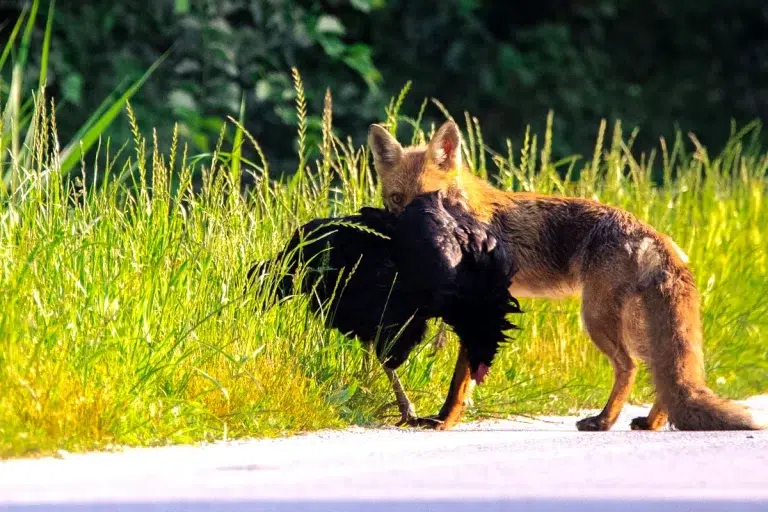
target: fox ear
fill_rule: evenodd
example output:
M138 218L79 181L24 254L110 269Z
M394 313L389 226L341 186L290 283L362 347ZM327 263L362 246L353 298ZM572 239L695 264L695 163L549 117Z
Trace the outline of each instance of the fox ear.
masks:
M444 170L457 169L461 168L461 135L458 127L454 121L449 120L442 125L435 134L429 144L429 159L440 168Z
M384 168L394 166L398 164L402 156L403 151L402 147L396 139L382 126L377 124L370 125L368 136L368 143L371 149L376 170L380 172Z

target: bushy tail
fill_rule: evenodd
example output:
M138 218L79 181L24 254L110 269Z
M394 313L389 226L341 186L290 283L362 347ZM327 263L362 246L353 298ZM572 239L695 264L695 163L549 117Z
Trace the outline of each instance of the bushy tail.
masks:
M756 424L747 410L734 402L716 396L713 391L703 385L691 389L671 391L674 396L669 406L670 423L679 430L761 430L760 426Z
M651 348L651 368L658 398L668 411L670 424L680 430L761 430L747 410L738 404L719 397L706 385L705 377L699 305L700 301L693 277L687 267L670 255L670 260L660 264L657 268L665 268L647 281L642 292L647 310Z

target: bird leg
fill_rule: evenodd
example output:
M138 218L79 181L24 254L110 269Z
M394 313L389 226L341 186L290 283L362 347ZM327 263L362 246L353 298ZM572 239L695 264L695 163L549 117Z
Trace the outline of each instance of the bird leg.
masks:
M398 425L406 424L416 417L415 408L407 396L403 387L395 370L387 367L388 366L382 366L385 372L392 385L395 395L399 411L401 415L401 419Z
M400 426L404 425L415 426L429 426L433 427L440 422L437 418L420 418L416 416L415 408L407 396L396 372L394 369L383 366L383 368L392 385L395 394L398 407L401 417L400 421L395 425Z
M438 351L446 345L447 341L447 336L446 329L444 321L440 320L438 327L438 329L433 342L433 347L434 349L432 353L433 356L437 354Z

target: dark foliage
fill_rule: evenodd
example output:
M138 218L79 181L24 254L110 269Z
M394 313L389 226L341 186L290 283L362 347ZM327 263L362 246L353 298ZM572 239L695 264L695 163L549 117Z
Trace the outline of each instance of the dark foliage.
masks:
M641 126L636 146L647 150L662 135L671 135L675 126L696 132L702 143L720 145L729 132L731 118L741 124L768 115L768 4L763 0L676 0L601 0L517 2L474 0L311 0L127 0L119 2L61 0L57 2L48 89L68 105L58 122L65 141L123 79L135 78L176 42L174 53L133 102L142 124L158 127L161 138L167 140L174 120L179 120L194 152L212 150L225 115L237 116L242 98L246 101L246 125L267 151L275 170L295 170L295 116L290 66L297 66L304 76L310 111L319 115L326 87L334 92L334 125L362 145L369 122L383 119L383 105L410 79L414 83L405 110L415 116L423 97L438 97L457 118L466 110L480 118L488 144L498 149L505 135L518 143L527 122L540 131L548 109L555 109L555 155L590 154L600 118L622 119L626 126ZM7 21L0 37L6 38L23 1L1 3L0 20ZM309 143L318 139L320 120L310 118ZM441 120L442 113L430 106L424 120ZM127 123L116 123L112 133L127 136ZM41 41L45 19L39 15L36 38Z

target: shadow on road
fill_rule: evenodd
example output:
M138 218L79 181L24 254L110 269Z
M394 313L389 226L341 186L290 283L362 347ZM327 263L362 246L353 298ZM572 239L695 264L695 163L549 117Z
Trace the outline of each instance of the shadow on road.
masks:
M323 500L311 501L295 500L273 501L256 500L250 501L201 501L197 502L179 501L135 503L116 502L72 504L0 505L2 511L102 512L137 511L209 512L218 511L235 512L254 511L287 512L348 512L355 511L378 512L390 511L407 512L444 510L451 512L491 512L515 510L530 512L551 512L555 511L584 512L619 511L626 512L666 511L685 512L740 512L765 511L768 507L768 500L689 500L671 499L667 500L651 499L531 499L479 500L394 500L390 501L354 500Z

